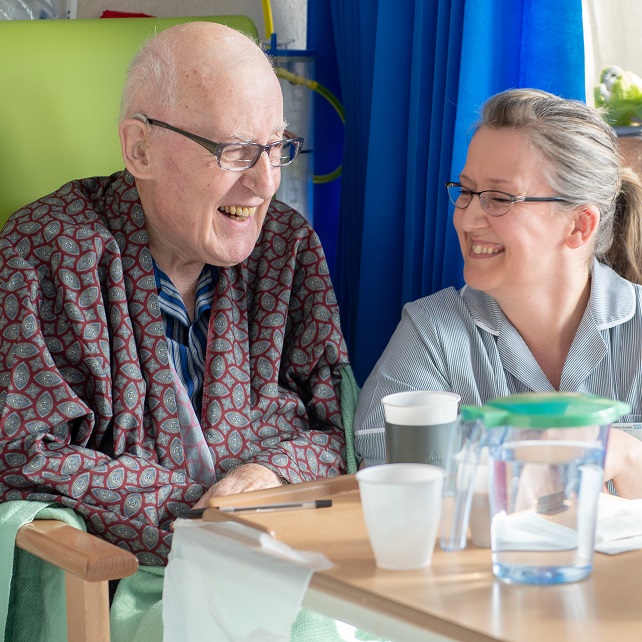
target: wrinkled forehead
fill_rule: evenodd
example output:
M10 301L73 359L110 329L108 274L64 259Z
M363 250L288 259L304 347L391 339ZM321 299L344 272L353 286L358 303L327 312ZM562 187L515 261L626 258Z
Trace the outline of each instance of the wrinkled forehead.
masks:
M232 121L241 126L246 119L249 128L254 126L257 119L264 121L271 118L279 123L283 121L283 109L282 94L279 82L265 55L259 50L228 51L228 55L224 55L220 49L195 48L191 53L196 55L183 57L176 69L176 109L190 114L200 120L204 118L214 118L228 129L231 125L225 121Z

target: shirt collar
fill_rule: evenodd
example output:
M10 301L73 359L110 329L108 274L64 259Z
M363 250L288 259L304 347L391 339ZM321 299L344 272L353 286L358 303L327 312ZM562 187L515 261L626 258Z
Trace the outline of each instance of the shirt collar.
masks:
M610 268L594 259L593 265L590 296L588 307L598 330L603 330L624 323L634 316L636 305L636 298L633 284L621 277ZM492 297L480 291L465 286L459 291L471 315L476 326L494 335L499 335L501 327L505 317L497 301Z
M186 326L190 325L187 311L180 295L171 280L152 257L152 261L157 291L161 301L161 308L182 321ZM195 319L198 319L201 314L211 309L218 278L218 268L211 265L205 264L198 280L195 307Z

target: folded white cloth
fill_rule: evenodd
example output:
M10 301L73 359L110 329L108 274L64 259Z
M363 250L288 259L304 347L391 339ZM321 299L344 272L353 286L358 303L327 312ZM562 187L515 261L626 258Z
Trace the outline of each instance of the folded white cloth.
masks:
M578 542L578 535L576 530L550 520L530 510L526 510L507 515L497 515L493 518L492 527L495 549L505 551L549 551L568 550L577 548Z
M497 547L503 550L559 550L572 549L578 546L578 533L574 528L564 524L564 512L553 518L545 517L529 510L507 515L495 516L492 526ZM595 536L595 551L608 554L615 554L633 550L642 549L642 499L628 500L600 492L598 503L598 513Z
M642 499L628 500L601 492L599 500L595 550L602 553L613 554L634 550L642 549Z
M198 642L204 639L239 642L251 641L272 642L289 640L291 628L314 570L330 568L333 564L321 553L295 550L256 529L232 522L209 522L197 520L177 520L168 564L165 574L163 592L163 624L165 641Z

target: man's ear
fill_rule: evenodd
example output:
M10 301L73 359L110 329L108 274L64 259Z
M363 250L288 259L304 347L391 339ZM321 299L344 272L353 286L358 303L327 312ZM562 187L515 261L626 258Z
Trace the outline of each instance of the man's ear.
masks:
M148 134L149 126L141 121L133 118L129 118L122 121L119 125L119 134L121 145L122 156L127 170L136 178L143 179L150 178L151 174L151 165L150 150L148 144Z
M600 213L598 208L593 205L584 205L574 209L571 221L572 227L567 238L567 247L574 249L579 248L585 245L592 240L597 230L600 220Z

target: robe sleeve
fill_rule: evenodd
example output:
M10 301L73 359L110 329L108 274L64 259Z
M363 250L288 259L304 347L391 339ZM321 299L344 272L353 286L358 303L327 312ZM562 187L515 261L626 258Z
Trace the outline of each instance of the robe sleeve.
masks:
M273 443L253 457L253 461L267 466L288 482L293 483L346 473L345 442L340 401L341 367L348 363L343 337L340 330L338 309L334 301L334 294L328 274L317 274L314 278L324 285L320 291L306 290L295 291L291 302L289 332L286 336L278 387L280 399L291 400L274 411L283 414L275 421L279 428ZM293 417L291 413L293 406L296 410Z
M41 304L42 285L36 271L4 245L0 265L0 494L1 500L26 499L57 502L77 511L85 520L89 531L133 552L144 565L165 564L171 543L170 522L199 498L203 490L201 486L190 481L180 468L169 470L158 463L159 458L145 448L144 440L118 457L113 454L113 434L107 420L109 393L103 379L109 378L112 365L106 348L102 354L89 347L102 344L85 341L88 333L101 332L101 319L94 324L74 324L72 308L63 306L55 322L59 337L74 330L78 337L66 347L64 363L75 362L75 368L63 367L59 356L54 360L51 350L58 346L55 336L46 339L41 329L49 314Z
M235 270L225 270L220 284L217 315L211 323L211 332L232 327L235 319L242 319L246 311L238 302L242 297L233 293L241 287L248 288L242 298L247 301L247 345L243 336L219 335L210 339L212 345L224 345L226 352L211 356L212 364L221 364L206 394L206 415L217 419L216 430L218 464L224 469L245 463L259 463L271 469L288 482L298 482L346 473L346 448L340 399L342 368L349 363L346 345L341 330L337 303L324 253L318 236L299 214L281 204L275 216L266 222L260 240L241 277ZM228 364L243 362L237 355L248 350L247 374L235 372ZM244 394L251 397L249 414L242 414ZM246 376L251 390L243 393L242 376ZM208 396L215 387L222 394ZM235 329L243 328L245 324L236 322Z

